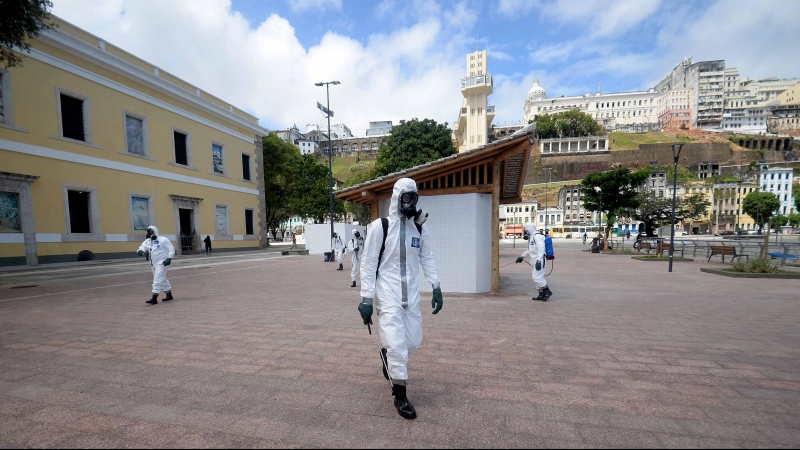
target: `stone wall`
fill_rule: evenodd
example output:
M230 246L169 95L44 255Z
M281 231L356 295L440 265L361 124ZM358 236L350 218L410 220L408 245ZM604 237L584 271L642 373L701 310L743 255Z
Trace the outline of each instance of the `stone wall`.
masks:
M589 153L564 155L560 154L541 155L537 147L533 149L525 179L525 185L548 182L548 174L540 168L552 168L552 182L576 180L580 180L590 173L601 172L618 166L638 169L654 163L661 165L668 165L673 163L671 144L642 144L638 149L614 151L596 154ZM685 144L682 150L679 164L688 167L696 167L699 163L712 162L722 165L738 165L740 156L745 154L744 165L751 161L784 162L783 152L773 151L733 151L729 143L722 143L699 143Z

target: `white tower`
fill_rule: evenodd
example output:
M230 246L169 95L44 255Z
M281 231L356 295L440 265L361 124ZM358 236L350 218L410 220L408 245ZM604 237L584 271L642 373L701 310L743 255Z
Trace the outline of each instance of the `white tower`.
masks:
M535 79L533 84L527 95L525 104L523 117L524 123L528 123L530 120L534 120L535 116L538 115L541 102L547 98L546 92L539 83L539 79Z
M494 105L488 105L488 97L493 91L493 82L488 70L488 55L486 50L471 53L466 56L466 77L461 80L461 91L464 98L459 113L459 117L454 126L454 137L459 153L487 144L491 130L491 123L495 115Z

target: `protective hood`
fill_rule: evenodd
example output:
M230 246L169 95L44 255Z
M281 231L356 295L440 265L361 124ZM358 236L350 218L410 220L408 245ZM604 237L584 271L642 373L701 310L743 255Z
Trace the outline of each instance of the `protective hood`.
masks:
M418 192L415 181L409 178L401 178L396 182L394 186L390 205L389 216L390 221L397 221L401 219L400 208L400 198L404 192Z
M524 224L524 232L525 232L532 236L537 233L537 229L535 224L531 222L528 222Z
M149 225L151 226L148 226L148 230L152 230L152 234L155 236L161 236L157 227L153 225Z
M352 235L355 237L357 237L358 233L358 230L354 229L352 231Z

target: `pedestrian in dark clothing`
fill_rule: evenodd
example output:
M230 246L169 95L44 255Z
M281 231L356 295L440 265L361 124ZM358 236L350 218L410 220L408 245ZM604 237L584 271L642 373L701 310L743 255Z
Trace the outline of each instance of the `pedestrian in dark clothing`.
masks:
M211 239L209 235L207 235L207 236L204 240L206 253L207 255L211 253L212 248Z

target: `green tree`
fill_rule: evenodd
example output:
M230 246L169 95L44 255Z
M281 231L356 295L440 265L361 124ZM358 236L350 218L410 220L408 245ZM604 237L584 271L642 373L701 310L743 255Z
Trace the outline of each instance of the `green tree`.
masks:
M794 196L795 209L799 212L800 212L800 192L798 192L798 190L797 185L794 186L793 190L796 194Z
M330 212L329 191L329 172L326 166L318 163L313 155L303 155L296 169L293 190L289 203L289 208L291 212L305 219L310 218L317 223L324 223ZM345 213L344 205L342 201L334 197L334 220L340 219Z
M296 169L300 163L301 155L297 147L281 139L275 133L271 133L262 140L264 167L265 200L266 208L266 221L265 226L268 232L274 237L280 228L282 223L286 221L293 213L290 207L290 201L294 193Z
M30 54L30 47L27 41L37 37L40 33L54 28L52 23L46 22L50 19L49 10L53 5L50 0L0 0L0 64L6 68L20 66L22 65L22 57L11 50L15 47Z
M637 189L645 183L650 176L651 170L648 168L633 172L626 168L621 168L605 172L589 174L583 179L581 190L584 196L584 205L587 210L605 212L606 224L607 225L604 240L606 242L614 223L622 212L635 210L639 205L640 198Z
M591 116L576 109L559 113L546 115L540 115L536 117L536 132L540 139L575 136L590 136L602 134L604 128L594 120Z
M381 146L378 152L374 175L378 177L447 157L457 152L451 138L452 131L447 127L447 123L440 124L431 119L419 120L415 118L408 121L402 120L399 125L393 127L390 135Z
M781 204L780 200L775 194L768 192L763 192L755 191L748 194L744 199L742 203L742 211L749 216L762 228L769 223L770 219Z
M777 230L780 230L782 226L783 227L787 225L789 221L789 217L779 214L772 217L771 221L771 225Z
M690 219L690 226L689 230L691 233L693 226L693 221L705 216L711 204L704 195L699 194L695 194L684 199L682 203L683 216L683 220Z
M363 204L347 201L345 204L345 210L349 213L362 225L366 225L370 223L371 219L371 206L367 204ZM355 172L344 182L344 187L351 187L374 179L373 171L369 169L364 169Z
M656 228L670 224L672 219L672 199L665 197L657 197L651 193L640 193L638 197L639 206L632 210L628 210L625 215L631 217L644 223L646 236L655 236L654 232ZM686 220L695 220L705 214L710 204L702 195L693 195L676 202L675 217L676 222Z
M688 168L680 165L678 165L678 183L684 183L690 181L694 181L698 180L698 176ZM675 172L674 165L668 165L662 168L666 169L666 178L667 182L671 184L674 179L674 174Z
M795 228L800 227L800 213L791 213L788 217L788 222L790 226L795 227Z

